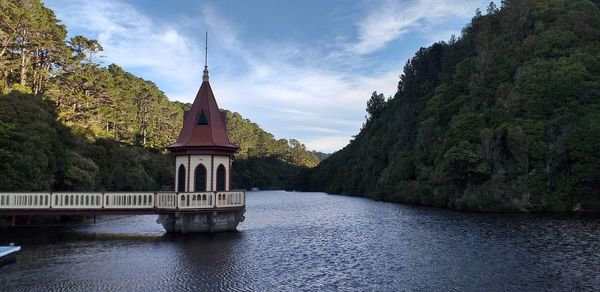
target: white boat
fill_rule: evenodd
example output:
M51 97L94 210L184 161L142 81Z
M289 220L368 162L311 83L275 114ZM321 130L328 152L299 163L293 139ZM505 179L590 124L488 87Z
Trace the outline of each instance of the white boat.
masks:
M21 249L21 247L20 246L16 246L13 244L9 245L11 246L0 246L0 258L6 257L10 255L20 251Z

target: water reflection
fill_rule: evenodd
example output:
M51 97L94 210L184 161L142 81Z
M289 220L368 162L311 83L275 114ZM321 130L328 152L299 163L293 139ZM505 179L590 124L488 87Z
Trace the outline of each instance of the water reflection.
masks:
M598 215L483 214L396 205L356 198L312 193L250 192L245 222L240 225L238 232L192 235L165 234L154 216L104 218L96 225L61 228L23 228L4 230L0 233L0 243L12 241L24 246L17 263L0 268L0 290L56 290L61 291L84 290L188 290L192 291L221 290L235 291L296 290L589 290L600 286L600 244L599 221Z

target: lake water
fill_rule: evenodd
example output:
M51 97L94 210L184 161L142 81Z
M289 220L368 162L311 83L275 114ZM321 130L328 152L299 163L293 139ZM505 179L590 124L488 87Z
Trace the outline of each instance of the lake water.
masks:
M235 232L215 234L173 235L164 233L162 226L155 223L156 216L104 217L95 225L56 228L46 227L24 227L0 231L0 245L12 241L23 247L16 263L0 267L0 291L95 291L170 290L193 291L221 290L236 291L334 290L379 291L447 291L600 290L600 216L590 215L489 214L467 213L378 202L360 198L312 193L271 192L248 192L246 219Z

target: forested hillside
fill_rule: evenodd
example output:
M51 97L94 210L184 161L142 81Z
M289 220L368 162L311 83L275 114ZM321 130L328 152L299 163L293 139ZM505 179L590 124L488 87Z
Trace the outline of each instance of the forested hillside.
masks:
M369 101L367 109L369 116L361 131L350 144L327 159L303 179L307 189L366 196L383 200L471 210L500 211L539 211L600 210L600 0L503 0L500 9L491 3L484 14L478 11L459 37L421 49L406 63L395 96L387 102L376 92Z
M78 35L67 40L67 30L50 10L37 0L11 1L0 1L0 174L0 190L149 190L172 189L173 177L172 160L164 150L166 145L175 141L183 121L183 112L191 105L169 101L166 95L154 84L125 71L115 63L105 67L99 62L103 50L100 42ZM234 185L240 187L281 188L287 186L288 180L269 175L272 173L289 173L291 177L301 169L317 165L320 159L297 140L277 139L237 113L227 112L227 121L230 139L241 148L234 162L240 171L234 173ZM265 181L265 176L273 178Z

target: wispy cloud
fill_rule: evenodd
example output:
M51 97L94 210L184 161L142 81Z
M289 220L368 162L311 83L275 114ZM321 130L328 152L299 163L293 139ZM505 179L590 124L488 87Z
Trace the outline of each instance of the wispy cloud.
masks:
M98 39L105 49L106 62L115 63L136 74L153 81L172 99L187 102L192 102L201 80L203 61L203 31L209 30L209 67L212 85L221 107L239 112L279 138L296 138L305 143L309 149L332 152L341 148L357 133L364 120L366 101L375 90L388 96L395 93L399 74L406 59L397 58L389 62L372 62L367 55L416 30L434 35L447 18L471 14L481 0L459 1L424 0L400 1L383 0L367 3L365 14L347 34L325 39L318 39L309 44L268 38L247 40L247 27L224 14L228 12L206 3L194 4L186 8L190 13L168 19L151 16L125 1L113 0L95 1L75 0L71 1L49 0L45 1L66 24L71 31Z
M209 40L213 57L209 62L209 68L217 72L211 74L211 82L221 107L240 112L278 137L295 138L307 143L310 149L331 152L343 147L362 124L366 100L372 91L377 90L393 95L399 71L395 70L371 76L336 70L336 60L328 57L328 52L294 43L278 43L273 40L265 40L257 47L250 47L240 40L241 29L209 5L198 5L202 18L185 20L183 25L204 27L214 33ZM55 6L59 17L66 21L69 28L99 40L105 49L106 61L116 63L130 70L141 73L143 77L154 81L173 99L191 103L200 82L203 42L184 34L180 24L160 22L142 13L127 3L111 0L101 2L81 0ZM268 48L268 55L260 48Z
M60 17L65 21L69 30L98 40L104 48L104 62L114 63L127 69L144 72L144 78L159 82L162 89L170 94L172 98L180 99L187 94L187 90L181 90L189 86L195 86L200 77L200 71L197 65L201 62L202 50L198 43L188 36L182 34L177 24L159 22L144 14L128 3L113 0L93 1L75 0L52 5L54 1L47 1Z
M445 20L454 17L464 17L472 14L479 5L478 1L448 0L427 0L405 1L381 0L371 2L372 7L364 19L365 20L358 23L358 38L357 42L350 44L349 48L353 53L360 54L365 54L370 53L385 46L390 42L411 31L423 29L431 29Z
M364 110L367 98L376 89L389 95L394 93L399 72L394 71L374 77L358 76L347 76L341 73L322 72L315 68L279 67L265 63L265 74L244 76L247 78L236 79L231 76L220 76L215 78L213 89L220 99L220 104L231 109L244 109L244 115L262 125L268 125L267 129L279 137L292 137L301 139L311 149L332 152L346 145L352 135L356 134L364 119ZM346 138L332 138L333 133Z
M239 71L239 64L219 64L226 67L231 66L235 68L219 68L221 74L211 74L211 83L222 107L241 112L245 116L258 123L277 137L294 137L306 142L310 149L331 152L343 147L358 130L364 120L364 110L367 99L375 89L390 96L395 92L401 64L391 64L378 75L368 76L358 71L348 71L338 68L338 59L329 58L329 51L306 47L302 44L264 41L253 47L242 43L239 29L212 7L204 6L203 10L207 13L205 20L210 30L219 31L216 37L220 50L239 59L245 65L245 70ZM331 138L333 134L344 138Z
M322 148L327 149L333 149L338 150L342 148L347 145L350 141L351 137L344 135L328 135L320 137L309 139L302 141L306 145L308 149L318 149Z

